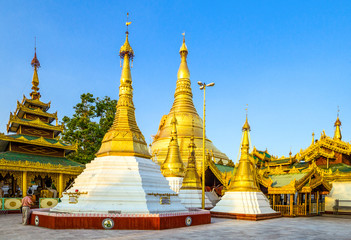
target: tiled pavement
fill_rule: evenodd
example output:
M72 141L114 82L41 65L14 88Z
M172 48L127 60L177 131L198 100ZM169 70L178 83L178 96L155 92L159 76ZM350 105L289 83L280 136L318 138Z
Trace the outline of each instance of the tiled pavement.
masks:
M17 239L28 239L32 240L41 239L72 239L76 240L81 239L145 239L236 239L334 239L351 239L351 219L347 218L322 216L305 218L282 218L255 222L239 220L212 218L212 224L167 230L156 231L122 230L54 230L31 226L23 226L20 222L22 217L18 214L9 214L7 215L0 215L0 239L8 240Z

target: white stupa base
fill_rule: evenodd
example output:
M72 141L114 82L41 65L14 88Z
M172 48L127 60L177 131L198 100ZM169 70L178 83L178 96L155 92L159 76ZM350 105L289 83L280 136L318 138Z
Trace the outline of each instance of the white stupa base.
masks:
M335 200L350 200L351 198L351 182L333 182L333 186L331 191L330 192L325 198L325 211L329 213L330 213L334 212ZM337 211L342 212L350 214L351 210L346 208L343 208ZM346 206L351 207L351 203L344 202L343 204L342 202L342 206Z
M221 199L216 193L214 190L214 189L210 192L205 192L206 196L209 200L213 206L213 207L216 206L216 205Z
M181 201L181 202L185 207L189 209L200 208L202 207L202 191L198 189L181 189L179 192L179 197ZM205 194L205 208L208 209L214 208L211 202Z
M73 193L77 190L81 193L85 192L88 194L82 194L77 198L78 202L74 204L69 202L69 198L68 194L64 194L59 204L50 210L54 212L60 212L77 213L81 212L88 213L108 213L115 212L123 214L128 213L154 213L183 212L188 210L181 204L179 197L171 190L166 179L162 175L159 166L150 159L131 156L105 156L95 158L92 162L86 165L86 169L75 179L75 184L66 192ZM170 204L160 204L160 197L166 198L170 196Z
M182 185L183 179L182 177L166 177L166 178L168 181L170 187L174 192L179 193L179 191Z
M234 213L237 214L269 214L276 213L270 206L269 202L265 195L261 192L226 192L222 198L217 204L211 211L212 212Z

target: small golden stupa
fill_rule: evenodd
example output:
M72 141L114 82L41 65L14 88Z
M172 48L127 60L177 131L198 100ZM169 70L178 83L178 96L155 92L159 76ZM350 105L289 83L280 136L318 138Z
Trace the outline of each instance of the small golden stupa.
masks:
M168 148L168 151L166 159L161 166L161 171L164 176L164 177L168 178L169 177L183 177L184 175L184 167L181 158L178 144L177 131L176 124L177 126L177 121L175 116L173 116L171 123L172 127L171 138Z

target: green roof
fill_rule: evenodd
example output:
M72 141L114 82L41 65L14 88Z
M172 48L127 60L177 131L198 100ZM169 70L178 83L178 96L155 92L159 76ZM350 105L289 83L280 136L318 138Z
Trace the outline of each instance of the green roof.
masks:
M260 153L260 154L264 154L266 158L270 158L269 159L273 157L265 151L256 151Z
M309 167L309 163L305 162L298 162L300 163L295 163L289 167L292 168L294 167L299 169L302 168L308 168Z
M295 179L298 181L306 175L308 173L296 173L292 174L286 174L276 175L272 175L268 176L273 180L272 187L276 187L276 188L285 186L289 184L289 183Z
M22 118L19 119L27 122L31 122L35 120L33 120ZM49 123L45 123L45 122L43 123L49 126L56 126L54 125Z
M348 165L343 163L338 163L340 164L333 164L329 165L329 167L334 173L337 170L339 170L339 172L351 172L351 166ZM319 167L323 169L327 169L327 165L319 165Z
M227 166L218 164L215 164L215 165L218 169L220 172L225 173L223 172L228 172L233 171L234 167Z
M37 162L45 164L49 163L55 165L71 166L76 167L84 167L84 165L67 159L63 157L55 157L38 155L28 154L13 152L1 152L0 155L0 159L5 159L11 161L22 161Z
M17 134L13 135L7 135L8 137L17 138L15 139L22 137L23 137L30 141L33 140L39 139L41 137L27 135ZM43 139L49 143L54 144L58 142L59 142L64 146L69 146L69 145L62 142L58 140L54 139L45 138Z
M288 163L290 159L291 158L285 158L283 159L271 160L271 163L281 164L286 163Z

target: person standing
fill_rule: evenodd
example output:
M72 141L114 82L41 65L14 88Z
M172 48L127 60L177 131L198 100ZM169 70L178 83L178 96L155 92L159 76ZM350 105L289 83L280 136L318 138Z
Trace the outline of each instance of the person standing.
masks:
M25 225L28 223L28 220L30 216L30 206L34 204L32 198L32 193L33 193L31 189L29 189L27 193L27 196L22 199L22 224Z

